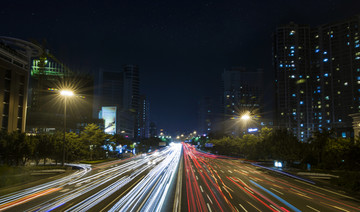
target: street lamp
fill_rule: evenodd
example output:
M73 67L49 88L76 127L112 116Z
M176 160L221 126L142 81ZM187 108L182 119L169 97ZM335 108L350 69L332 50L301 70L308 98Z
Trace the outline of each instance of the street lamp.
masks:
M72 96L74 95L73 91L69 90L61 90L60 93L61 97L62 95L64 99L64 130L63 147L63 151L62 166L64 166L65 160L65 151L66 135L66 112L67 102L67 98Z
M250 119L251 117L247 114L245 114L241 116L241 120L246 121Z
M243 123L243 129L245 129L245 132L243 133L247 133L246 132L247 123L251 120L251 115L250 117L251 113L248 111L244 113L240 118L241 121L242 119Z

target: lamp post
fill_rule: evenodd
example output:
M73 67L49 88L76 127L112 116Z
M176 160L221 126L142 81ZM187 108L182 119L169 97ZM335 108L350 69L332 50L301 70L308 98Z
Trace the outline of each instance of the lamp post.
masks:
M67 97L70 97L74 95L73 91L67 90L61 90L60 93L61 97L62 95L64 99L64 129L63 146L63 151L62 166L64 166L65 160L65 151L66 135L66 113L67 101Z
M246 133L246 129L247 123L251 118L250 116L250 112L247 112L240 117L240 118L244 123L244 129L245 129L244 133Z

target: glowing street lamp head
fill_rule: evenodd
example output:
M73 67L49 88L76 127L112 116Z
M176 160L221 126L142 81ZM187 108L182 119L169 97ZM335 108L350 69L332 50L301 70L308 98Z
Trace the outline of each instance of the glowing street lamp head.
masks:
M73 96L74 95L73 91L67 90L61 90L60 93L62 96Z
M241 116L241 120L242 120L246 121L250 119L250 116L247 114Z

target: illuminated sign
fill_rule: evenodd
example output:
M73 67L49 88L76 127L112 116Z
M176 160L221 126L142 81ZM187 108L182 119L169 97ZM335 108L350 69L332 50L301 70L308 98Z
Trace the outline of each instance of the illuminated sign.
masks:
M257 132L258 130L258 128L250 128L249 127L248 132Z
M116 132L116 107L102 107L102 119L104 119L105 123L105 133L110 134L115 134Z

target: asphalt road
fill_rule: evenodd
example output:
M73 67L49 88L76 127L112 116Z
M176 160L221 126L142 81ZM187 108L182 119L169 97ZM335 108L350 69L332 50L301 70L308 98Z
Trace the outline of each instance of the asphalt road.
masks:
M78 171L66 177L6 195L0 197L0 210L13 211L192 211L243 211L247 212L260 211L316 211L360 211L360 201L337 191L327 189L303 180L277 173L255 166L244 161L204 153L187 144L176 144L147 155L140 155L131 159L114 161L91 167L85 165Z
M255 211L316 211L360 211L360 202L337 191L326 189L305 181L274 172L252 165L241 160L237 160L203 153L198 151L192 146L184 144L184 179L186 184L184 190L182 205L182 211L246 211L250 212Z
M90 168L86 167L67 177L36 186L6 195L0 197L0 210L13 211L126 211L132 209L139 209L146 211L160 210L164 208L173 208L171 203L174 198L174 185L176 184L177 170L180 160L182 146L178 144L163 149L146 155L142 155L126 160L120 160L111 162Z

